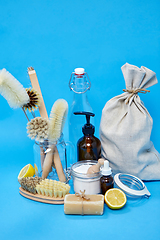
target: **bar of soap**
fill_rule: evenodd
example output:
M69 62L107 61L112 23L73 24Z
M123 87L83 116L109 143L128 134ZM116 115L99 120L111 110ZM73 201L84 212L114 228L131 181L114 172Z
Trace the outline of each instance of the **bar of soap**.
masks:
M89 198L89 200L83 199L80 197L78 197L74 194L67 194L66 196L65 194L64 205L64 213L67 214L72 214L89 215L102 215L104 210L104 195L100 194L94 195L86 195L87 198Z

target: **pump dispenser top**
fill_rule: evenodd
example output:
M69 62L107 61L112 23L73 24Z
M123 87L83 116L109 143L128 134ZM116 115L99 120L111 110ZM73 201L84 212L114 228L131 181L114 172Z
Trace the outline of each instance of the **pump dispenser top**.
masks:
M86 124L82 127L82 131L84 135L84 136L79 139L77 143L77 159L78 161L83 160L98 160L101 156L101 143L99 139L94 136L95 128L90 122L90 117L94 117L95 115L96 114L89 112L85 112L82 111L78 112L74 112L75 115L85 115L86 117Z
M82 112L74 112L75 115L85 115L86 117L86 121L87 123L82 127L82 131L84 135L93 135L95 131L95 127L90 123L90 119L91 115L93 118L95 115L94 113L88 112L84 112L80 111Z

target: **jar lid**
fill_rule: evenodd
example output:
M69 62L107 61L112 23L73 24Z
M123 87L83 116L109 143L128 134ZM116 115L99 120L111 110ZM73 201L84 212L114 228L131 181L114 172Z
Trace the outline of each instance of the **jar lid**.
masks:
M137 177L129 174L125 174L119 173L114 176L114 178L115 184L121 189L125 192L128 197L133 197L131 198L138 197L147 197L147 198L151 196L150 192L148 190L142 180L141 180Z

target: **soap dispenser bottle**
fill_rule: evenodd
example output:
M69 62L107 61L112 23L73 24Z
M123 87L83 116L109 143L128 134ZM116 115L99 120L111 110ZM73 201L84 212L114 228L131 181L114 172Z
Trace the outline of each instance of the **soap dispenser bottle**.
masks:
M77 143L77 159L78 161L85 160L98 160L101 156L101 144L100 140L96 137L94 136L95 128L90 122L90 118L91 116L93 117L96 115L90 112L74 112L75 115L85 115L87 123L82 127L82 131L84 135L84 136L79 139Z
M100 178L101 188L102 194L105 195L106 191L111 188L113 188L114 184L114 180L112 176L112 172L110 167L109 166L109 162L108 160L104 160L104 165L101 169L101 172L103 176Z

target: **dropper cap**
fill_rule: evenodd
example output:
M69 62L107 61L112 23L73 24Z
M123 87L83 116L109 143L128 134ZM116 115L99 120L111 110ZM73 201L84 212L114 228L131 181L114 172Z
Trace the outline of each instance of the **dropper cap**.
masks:
M112 174L111 168L109 166L109 161L108 160L104 160L104 166L101 171L103 173L101 174L107 176Z

